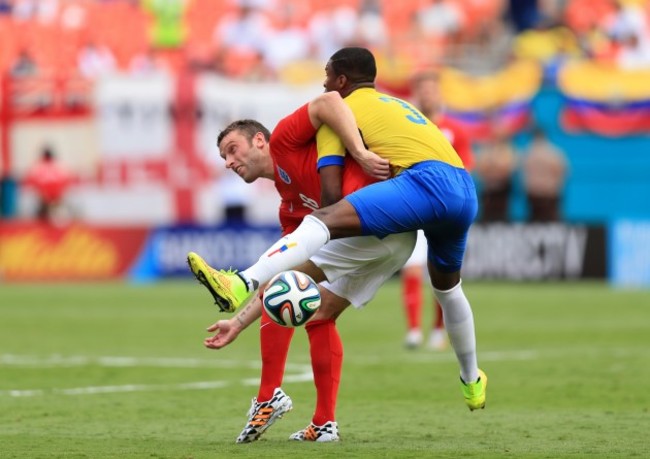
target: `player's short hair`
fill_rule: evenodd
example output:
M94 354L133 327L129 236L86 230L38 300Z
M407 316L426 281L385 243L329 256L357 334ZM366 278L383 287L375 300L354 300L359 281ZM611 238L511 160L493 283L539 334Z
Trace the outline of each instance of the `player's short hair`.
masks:
M334 53L329 60L330 66L336 75L345 75L351 83L374 83L377 73L376 61L371 51L365 48L359 47L345 47Z
M238 120L231 123L223 130L219 133L217 141L217 146L220 145L224 137L234 131L239 131L251 142L256 133L261 132L264 136L267 142L270 140L271 134L267 128L258 121L250 119L241 119L243 120Z

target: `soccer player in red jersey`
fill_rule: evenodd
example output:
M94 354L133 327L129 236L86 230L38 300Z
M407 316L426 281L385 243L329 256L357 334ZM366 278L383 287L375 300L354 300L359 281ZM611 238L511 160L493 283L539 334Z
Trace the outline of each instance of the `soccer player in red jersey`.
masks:
M412 91L412 97L414 105L419 108L424 115L437 125L459 155L466 169L471 171L474 161L470 140L460 125L445 115L439 86L438 75L435 71L424 71L419 73L413 78ZM402 295L407 321L407 332L404 343L407 348L415 348L421 345L423 341L423 334L421 328L421 322L423 298L423 279L427 270L427 247L426 240L422 231L418 231L418 238L412 255L401 270L402 290ZM442 309L438 301L434 299L434 316L433 325L426 346L435 350L441 350L446 348L448 344L445 332Z
M355 161L347 156L343 161L325 156L317 157L316 132L321 123L318 116L318 101L303 106L280 122L271 135L265 127L253 120L235 121L223 130L218 137L218 146L227 166L248 183L263 178L272 179L281 197L279 214L284 235L290 233L301 223L303 218L325 203L333 203L355 190L373 182ZM316 407L310 426L291 435L290 439L302 441L337 441L339 437L335 411L342 364L343 350L335 319L351 304L358 308L369 302L381 284L399 270L412 251L415 241L415 232L391 235L382 239L373 236L341 239L325 245L310 261L296 268L321 282L322 305L305 327L309 337L311 359L317 395ZM206 338L205 345L209 348L220 349L232 342L241 331L261 316L260 334L262 361L261 382L257 396L253 399L247 423L236 443L247 443L258 439L273 422L292 408L292 401L281 389L286 360L294 329L282 327L271 320L263 309L258 295L229 320L220 320L207 329L216 335Z
M28 171L23 181L24 186L33 190L37 195L38 201L37 218L42 221L50 221L54 220L65 211L64 206L66 194L75 181L75 177L62 165L58 162L56 157L52 148L48 146L44 146L39 159Z

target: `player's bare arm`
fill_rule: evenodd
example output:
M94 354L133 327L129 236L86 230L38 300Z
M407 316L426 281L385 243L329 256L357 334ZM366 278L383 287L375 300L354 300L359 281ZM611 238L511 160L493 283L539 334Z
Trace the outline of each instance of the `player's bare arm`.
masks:
M319 168L319 172L321 179L321 207L326 207L339 201L343 197L342 186L343 176L342 167L337 165L332 165Z
M252 323L256 321L262 314L262 304L260 299L256 296L249 304L244 307L234 316L230 319L226 320L220 320L208 327L206 331L215 333L214 335L205 339L204 344L207 348L214 349L220 349L226 346L235 340L241 331L248 327Z
M313 127L318 128L325 123L333 129L341 140L352 157L357 160L367 174L378 179L386 179L390 177L390 162L367 149L359 132L353 113L338 92L326 92L311 101L308 108Z

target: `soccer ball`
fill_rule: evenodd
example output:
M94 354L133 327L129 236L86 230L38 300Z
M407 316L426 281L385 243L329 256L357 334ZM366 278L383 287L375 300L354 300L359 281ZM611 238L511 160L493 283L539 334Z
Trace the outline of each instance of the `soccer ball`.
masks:
M294 327L304 325L318 309L321 303L321 297L317 284L307 275L301 272L290 270L281 273L272 278L267 285L263 293L263 306L270 318L281 326Z

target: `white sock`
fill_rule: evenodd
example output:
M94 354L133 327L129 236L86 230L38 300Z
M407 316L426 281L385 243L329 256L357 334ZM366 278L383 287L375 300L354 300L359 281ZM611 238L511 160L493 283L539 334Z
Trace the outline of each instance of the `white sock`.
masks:
M240 273L247 281L256 280L260 285L267 282L277 274L305 262L329 241L330 233L325 224L315 217L307 215L295 231L283 237L261 256L257 263Z
M449 340L453 348L460 366L460 375L464 382L474 382L479 378L478 370L475 333L472 309L461 287L461 281L456 286L449 290L443 291L434 289L434 293L441 305L443 312L443 317Z

